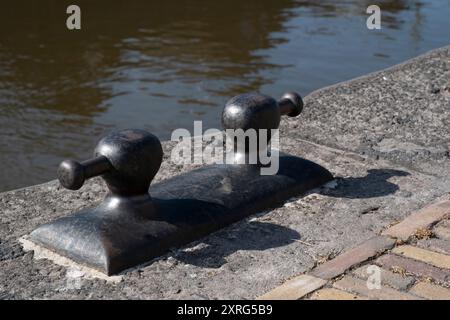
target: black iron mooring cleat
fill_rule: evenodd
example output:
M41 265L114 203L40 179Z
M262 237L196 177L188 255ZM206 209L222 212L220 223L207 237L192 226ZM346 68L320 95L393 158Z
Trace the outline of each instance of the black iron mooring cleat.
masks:
M331 180L332 176L326 169L310 161L289 155L280 153L278 173L271 175L261 175L262 163L209 165L161 182L149 187L161 164L163 152L159 140L153 135L141 130L125 130L110 134L101 140L96 147L93 159L80 163L69 160L63 161L58 170L58 178L65 188L76 190L82 186L85 180L95 176L102 176L110 190L103 202L96 206L41 226L31 233L32 241L79 263L111 275L148 261L165 253L170 248L186 244L252 214L278 206L291 197L302 194ZM301 113L303 106L302 98L296 93L287 93L278 102L270 97L258 94L244 94L231 99L226 105L222 115L223 129L278 129L281 115L296 116ZM247 153L252 152L251 146L246 144L240 157L247 158Z

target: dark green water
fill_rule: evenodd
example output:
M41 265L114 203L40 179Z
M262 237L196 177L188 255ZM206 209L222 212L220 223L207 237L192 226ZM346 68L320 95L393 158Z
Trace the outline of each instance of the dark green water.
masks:
M220 111L225 102L234 95L249 91L259 91L278 97L286 90L296 90L304 95L316 89L387 67L435 48L450 44L450 0L398 1L293 1L289 0L165 1L113 1L15 0L1 3L0 16L0 191L43 182L54 178L57 165L64 158L84 159L90 155L98 139L108 131L129 127L146 129L167 140L172 130L182 127L192 130L193 120L203 120L203 127L220 127ZM82 31L69 31L66 27L66 7L71 3L79 4L82 12ZM382 10L382 30L366 29L366 8L371 4L378 4Z

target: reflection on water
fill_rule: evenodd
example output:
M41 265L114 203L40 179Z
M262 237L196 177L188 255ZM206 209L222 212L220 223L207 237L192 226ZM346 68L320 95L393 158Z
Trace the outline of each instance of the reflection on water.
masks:
M365 9L374 1L332 1L254 0L240 1L172 0L160 1L130 0L126 1L86 0L75 1L82 9L82 31L68 31L65 26L65 8L74 1L56 0L16 0L0 9L0 178L0 191L42 182L54 178L55 167L65 157L81 159L89 156L99 137L110 130L131 127L148 129L163 139L169 139L171 130L181 127L191 129L193 120L203 120L204 127L220 127L220 110L228 98L245 91L258 91L277 96L287 90L296 90L304 94L318 88L388 66L436 47L448 44L450 38L448 18L450 1L377 1L382 10L382 31L367 30Z

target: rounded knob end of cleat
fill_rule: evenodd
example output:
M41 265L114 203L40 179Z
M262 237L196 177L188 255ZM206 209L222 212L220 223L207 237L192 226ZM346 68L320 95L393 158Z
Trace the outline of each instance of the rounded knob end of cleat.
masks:
M65 188L72 190L77 190L81 188L85 182L84 167L83 165L76 161L70 160L64 160L59 166L57 171L58 179L61 185Z

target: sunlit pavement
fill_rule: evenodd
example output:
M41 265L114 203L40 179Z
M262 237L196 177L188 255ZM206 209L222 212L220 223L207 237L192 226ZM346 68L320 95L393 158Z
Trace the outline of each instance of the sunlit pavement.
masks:
M412 214L402 221L382 232L381 236L375 237L320 265L307 274L300 275L260 297L260 299L279 299L352 300L378 299L385 300L416 300L421 299L450 300L450 219L450 201L446 200L426 207Z

